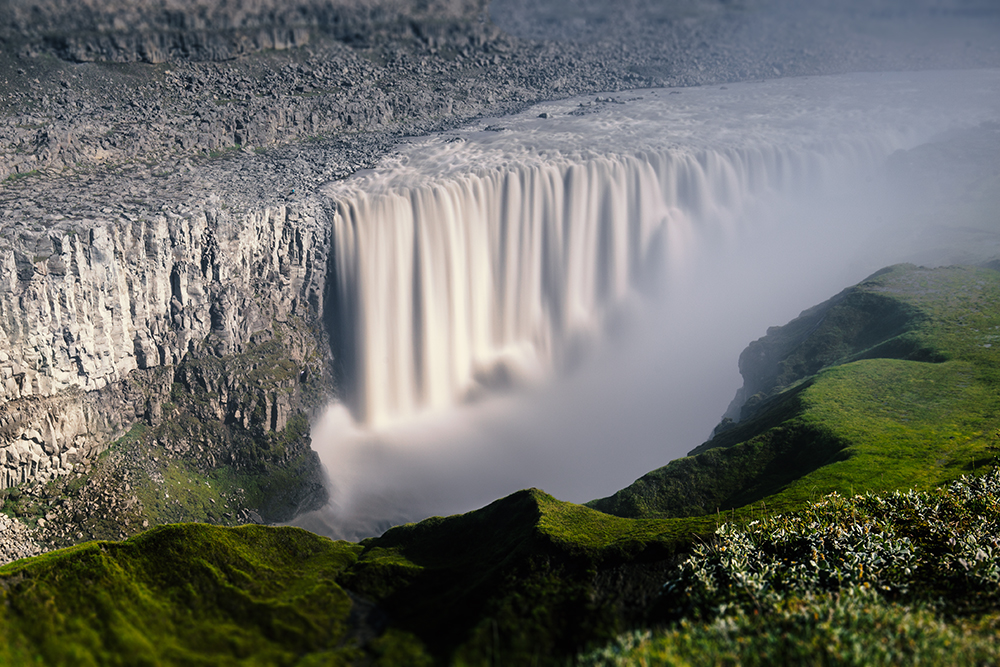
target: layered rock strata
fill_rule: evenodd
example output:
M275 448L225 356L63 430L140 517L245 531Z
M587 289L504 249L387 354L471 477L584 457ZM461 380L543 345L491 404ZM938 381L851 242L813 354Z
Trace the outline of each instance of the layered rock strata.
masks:
M1000 61L996 35L1000 12L984 3L973 11L945 11L947 4L978 4L971 0L956 0L931 9L896 0L862 3L839 13L832 2L806 10L796 2L752 3L693 0L683 3L629 1L609 14L606 3L596 1L526 3L520 0L450 2L262 0L220 3L185 0L146 2L33 0L0 5L0 179L40 171L111 169L156 163L158 173L171 172L186 159L251 147L256 149L342 137L354 148L377 139L371 132L403 137L441 129L481 116L509 113L536 102L589 92L690 85L852 71L996 67ZM253 51L301 44L294 25L310 31L307 45L287 51ZM900 13L910 28L900 31Z
M204 0L172 0L143 3L115 0L30 0L0 8L0 18L4 19L6 37L20 40L23 53L49 52L67 60L158 63L173 60L225 60L266 49L290 49L308 44L312 35L317 34L347 42L366 42L377 36L397 38L416 35L440 43L459 33L464 41L471 33L486 31L467 19L486 10L482 0L436 0L414 4L399 0L371 0L361 3L350 0L239 0L221 3Z
M220 208L165 213L149 219L84 220L18 238L2 251L0 284L0 489L35 479L43 481L72 470L79 461L91 458L137 418L159 419L159 403L175 378L155 373L155 369L173 367L199 345L222 357L241 352L254 334L295 317L315 325L322 318L329 240L323 212L279 206L236 216ZM270 405L268 422L279 431L292 408L286 403Z

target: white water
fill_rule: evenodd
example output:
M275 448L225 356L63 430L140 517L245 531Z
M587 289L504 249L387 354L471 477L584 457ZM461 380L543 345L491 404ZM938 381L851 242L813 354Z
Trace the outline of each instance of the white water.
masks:
M827 174L886 155L885 142L871 141L824 152L766 147L725 151L653 152L633 156L601 157L578 163L563 159L515 169L496 169L453 177L446 182L371 197L361 193L341 206L334 226L342 303L352 303L354 382L350 387L356 416L367 425L380 427L411 418L420 410L450 408L498 378L538 379L566 364L581 337L597 336L609 311L627 300L635 288L652 281L666 256L681 264L696 242L722 246L740 239L739 216L760 198L813 188Z
M597 112L575 115L580 99L542 105L515 117L490 122L503 130L471 129L413 141L378 169L325 189L336 205L334 224L340 335L347 408L335 406L314 430L314 442L333 480L334 506L304 523L334 534L359 534L395 521L472 508L528 484L579 501L608 493L701 443L740 382L734 371L739 350L771 324L778 324L897 257L883 242L898 232L877 193L883 159L896 149L910 147L941 131L997 117L1000 77L996 71L848 76L742 84L713 89L641 91L615 96L626 104L599 103ZM617 330L619 345L601 343Z

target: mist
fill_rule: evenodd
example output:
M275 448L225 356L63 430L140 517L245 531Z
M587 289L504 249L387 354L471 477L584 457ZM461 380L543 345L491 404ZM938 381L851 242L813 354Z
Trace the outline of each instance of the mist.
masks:
M997 135L993 125L1000 89L995 72L882 77L871 74L687 90L669 100L666 91L639 91L630 96L644 100L573 118L569 113L589 99L542 104L516 117L490 120L461 134L419 140L377 170L328 191L334 199L458 178L469 169L512 169L538 161L632 152L658 146L698 154L736 144L780 146L792 153L834 156L815 169L789 161L783 173L800 170L812 174L729 198L736 204L697 213L682 210L666 228L661 252L625 295L597 314L598 329L569 346L573 351L539 373L525 373L503 388L488 386L447 405L437 405L380 425L367 424L347 403L330 406L314 424L312 438L330 478L331 505L297 519L296 524L331 536L354 539L378 534L394 524L474 509L521 488L538 487L565 501L582 502L611 494L647 472L682 456L708 438L741 384L736 359L749 342L886 265L910 261L927 265L993 260L1000 249L989 194L969 195L979 173L973 168L962 178L955 176L955 165L972 163L995 175L995 154L981 148ZM537 118L542 112L557 120L541 129ZM488 124L503 126L504 132L482 130ZM714 196L734 194L721 185Z

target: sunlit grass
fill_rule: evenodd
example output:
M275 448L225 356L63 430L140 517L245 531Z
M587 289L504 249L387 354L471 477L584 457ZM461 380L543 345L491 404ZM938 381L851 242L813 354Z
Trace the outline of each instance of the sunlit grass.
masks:
M697 449L697 456L681 459L651 473L613 497L592 503L598 509L629 517L683 516L728 511L760 502L773 510L789 510L832 490L843 493L916 487L926 488L945 483L994 459L1000 440L1000 279L997 271L967 267L929 269L901 265L875 275L831 309L820 327L788 354L798 369L821 359L827 367L804 377L785 373L791 383L769 398L752 418ZM883 336L857 335L866 347L846 345L843 330L867 319L859 310L872 307L884 312L907 312L907 320L890 327L866 325ZM895 311L883 305L886 297L901 303ZM829 352L831 346L841 350L840 356ZM829 332L831 319L839 323Z
M941 492L930 489L990 467L1000 440L1000 273L981 269L894 267L857 287L859 298L844 298L799 348L791 349L773 392L760 398L756 412L689 456L656 470L596 508L563 502L537 489L523 490L473 512L400 526L359 544L336 543L293 529L168 526L120 543L90 543L0 568L0 663L105 664L342 664L354 660L379 664L538 664L560 665L586 646L605 646L580 657L583 664L824 664L990 664L998 662L1000 556L997 476L965 480ZM177 510L210 518L241 481L172 463L156 469L173 501L154 508L165 518ZM364 599L385 613L389 630L362 643L354 633ZM630 618L660 630L630 632Z
M930 491L844 497L834 494L791 514L768 516L744 526L724 524L712 541L701 543L667 578L661 594L664 619L673 621L661 631L624 634L603 648L581 657L583 665L690 665L747 664L895 665L900 664L961 665L995 664L1000 659L998 603L1000 599L1000 471L994 469L980 478L964 477L949 487Z
M15 665L37 660L45 664L244 664L248 657L255 664L293 664L303 652L332 651L333 658L357 658L354 648L339 646L347 632L346 620L352 603L334 579L355 560L359 546L322 538L298 529L249 526L233 529L187 524L161 527L122 542L92 542L0 567L0 636L7 640L0 649L0 663Z

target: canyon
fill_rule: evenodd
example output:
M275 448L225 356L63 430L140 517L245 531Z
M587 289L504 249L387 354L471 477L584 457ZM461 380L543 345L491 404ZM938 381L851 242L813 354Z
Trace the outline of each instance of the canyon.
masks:
M595 35L592 12L583 5L549 20L555 38L541 38L518 3L379 4L301 3L292 7L244 2L222 10L196 2L173 6L88 3L70 10L60 2L3 4L3 61L0 256L3 266L0 300L0 460L7 507L52 546L93 537L122 537L167 518L152 510L156 498L113 483L126 467L146 470L158 489L176 459L204 475L224 468L259 475L261 462L301 465L302 488L241 499L244 476L224 496L198 497L169 519L200 518L219 523L285 519L322 504L320 463L300 425L336 396L351 402L359 418L377 421L426 403L444 405L469 391L476 364L489 376L497 351L482 352L481 332L458 344L470 359L439 384L428 371L438 353L428 348L377 384L402 387L396 398L355 391L372 354L349 355L351 345L377 346L384 323L342 317L351 280L344 268L345 200L322 189L398 154L408 137L469 127L504 136L489 120L547 100L601 92L597 101L574 101L576 115L596 114L630 97L617 91L708 84L864 69L996 66L1000 56L978 4L935 18L963 30L941 30L932 47L901 38L879 9L785 11L784 4L737 7L706 1L669 9L638 3ZM617 242L617 254L567 260L567 266L602 265L592 293L576 295L579 302L621 293L643 268L625 252L644 252L654 229L649 227ZM548 324L528 323L498 347L542 340L578 317L568 297L565 312L548 311ZM494 208L512 179L510 170L476 178L495 193L477 204ZM559 173L540 167L525 182L529 188L585 173L565 165ZM688 158L691 169L724 168L731 155L717 159L704 151ZM647 166L624 157L623 180L647 178ZM118 526L94 522L123 506L132 514ZM403 302L384 322L415 317ZM684 196L714 201L725 193L691 191ZM779 43L770 38L792 24L801 28ZM601 307L581 305L591 328ZM900 20L926 20L917 7ZM276 493L282 508L268 510ZM343 326L362 326L345 337Z
M710 0L598 2L343 0L0 0L0 566L0 664L139 661L186 664L254 658L280 665L312 660L365 664L616 664L598 648L618 641L628 652L677 618L745 623L757 600L720 611L685 578L721 539L739 548L741 528L835 507L912 505L930 518L919 547L948 551L932 588L963 614L995 610L995 537L969 506L940 523L939 508L968 492L993 517L995 477L977 476L996 453L1000 156L1000 13L990 0ZM925 555L911 551L914 572L878 571L881 545L867 545L864 575L897 588L833 593L879 605L923 604ZM996 619L964 616L953 625L967 642L992 641ZM906 518L881 512L883 535L911 530ZM956 547L952 518L977 525Z

